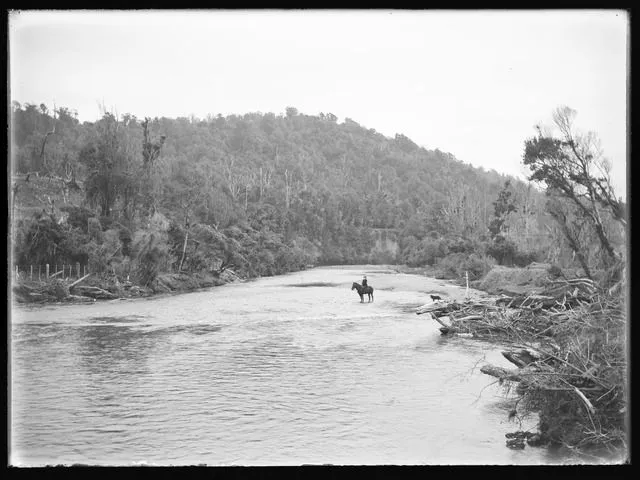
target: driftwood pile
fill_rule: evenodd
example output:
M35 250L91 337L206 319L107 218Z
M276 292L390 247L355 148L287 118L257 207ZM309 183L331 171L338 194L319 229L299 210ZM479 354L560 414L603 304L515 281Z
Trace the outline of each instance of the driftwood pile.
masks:
M536 411L540 415L539 433L517 432L507 435L507 447L523 449L525 440L530 446L556 442L581 452L593 447L615 451L626 446L625 420L626 408L626 318L622 296L611 296L589 278L550 281L542 292L535 294L494 297L478 301L455 302L437 301L418 308L415 314L428 316L440 324L442 334L495 340L513 346L502 352L503 356L518 368L511 369L490 365L481 366L481 372L496 378L501 385L510 386L515 382L518 396L509 417L523 415Z
M90 273L72 282L62 279L56 278L58 274L53 274L49 280L45 282L23 282L13 287L13 291L18 302L29 303L69 302L92 303L98 299L115 299L119 297L117 294L96 286L80 285L93 274Z
M540 326L549 327L553 317L558 315L558 320L562 320L564 313L575 307L586 304L592 304L599 294L597 286L591 279L581 279L551 281L542 293L526 295L509 296L505 295L481 300L459 302L437 301L419 307L416 311L417 315L426 314L442 325L441 332L446 335L458 335L480 337L504 337L511 339L525 333L550 336L550 330L540 330Z

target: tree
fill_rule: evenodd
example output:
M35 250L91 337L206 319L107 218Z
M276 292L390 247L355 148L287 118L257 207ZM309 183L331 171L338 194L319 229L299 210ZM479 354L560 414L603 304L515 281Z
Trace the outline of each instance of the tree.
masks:
M298 111L297 108L291 106L286 108L286 116L290 118L295 116L298 115Z
M503 233L505 223L509 214L517 211L513 200L511 199L512 195L510 188L511 184L510 180L506 180L503 188L500 192L496 201L493 203L494 207L494 218L489 224L488 228L493 238L495 238Z
M529 179L534 181L541 182L549 188L556 190L572 202L590 222L595 231L600 242L610 261L619 259L619 253L615 250L602 218L602 212L606 211L626 229L626 219L623 202L615 197L609 176L610 165L603 156L595 133L582 134L574 132L573 123L576 112L568 107L560 107L553 113L553 120L560 134L560 139L550 136L538 128L538 136L525 141L524 164L528 166L532 173Z
M150 137L149 126L150 118L145 117L145 119L141 124L143 128L143 148L142 152L143 158L143 166L146 168L150 168L158 157L166 139L166 135L161 135L158 140L153 141Z
M132 165L133 159L128 147L125 129L113 114L106 113L96 127L96 135L84 146L79 155L81 161L87 169L87 177L85 181L85 191L88 202L92 205L98 205L103 216L110 216L114 205L119 198L123 197L125 201L125 211L134 197L131 190L136 188L137 182L137 177Z

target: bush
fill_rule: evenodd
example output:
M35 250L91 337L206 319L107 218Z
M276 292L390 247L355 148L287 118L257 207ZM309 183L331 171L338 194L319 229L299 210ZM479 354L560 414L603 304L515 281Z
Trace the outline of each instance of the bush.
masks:
M463 267L467 257L464 253L455 253L454 254L450 254L445 257L438 262L438 266L441 271L443 278L452 279L461 277L460 271L464 271Z
M95 218L96 216L94 212L86 208L72 205L64 205L60 207L60 211L67 213L67 218L66 220L67 224L74 228L76 228L86 233L88 232L88 222L89 218Z
M167 242L167 233L155 230L136 232L133 248L134 256L135 254L134 273L136 279L140 285L147 286L152 283L160 272L166 270L172 261Z
M99 244L102 243L102 226L99 220L94 217L88 218L88 227L87 229L89 237L97 243Z
M39 213L34 215L32 218L18 223L16 230L16 244L15 257L17 263L24 264L54 264L58 258L66 258L68 252L61 248L64 244L65 236L65 232L63 228L52 215Z
M462 264L460 270L458 270L458 274L463 274L463 270L469 272L469 280L478 280L485 276L493 267L496 261L492 258L487 256L481 256L477 254L470 254Z
M478 251L478 245L471 240L466 238L457 237L447 241L447 245L449 253L472 253Z
M449 252L447 242L443 239L434 239L430 237L425 237L422 241L415 240L407 242L407 245L400 255L401 260L411 267L417 267L427 265L433 265L437 260L445 257Z
M542 256L537 252L523 252L518 249L515 243L501 236L497 236L494 240L487 248L487 254L491 255L498 263L499 265L524 267L538 260Z

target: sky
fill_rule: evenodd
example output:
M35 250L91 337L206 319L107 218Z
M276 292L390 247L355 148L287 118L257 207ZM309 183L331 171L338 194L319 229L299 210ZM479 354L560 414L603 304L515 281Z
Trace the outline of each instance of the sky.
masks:
M628 15L622 10L445 11L369 10L262 10L86 11L12 11L9 18L10 100L76 110L81 121L96 121L101 115L101 106L120 114L129 113L141 118L243 114L248 112L281 113L290 105L305 114L334 113L341 123L346 117L390 137L400 132L427 149L439 149L477 167L525 178L527 171L522 162L524 141L535 134L534 125L552 125L552 111L563 104L577 111L576 129L596 132L612 168L612 182L618 196L626 196L627 168Z

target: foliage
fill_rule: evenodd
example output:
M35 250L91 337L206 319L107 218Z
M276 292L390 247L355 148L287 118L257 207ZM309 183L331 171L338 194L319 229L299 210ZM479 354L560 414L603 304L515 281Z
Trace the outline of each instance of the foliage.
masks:
M110 262L129 261L138 268L141 238L149 245L154 215L161 214L169 224L161 228L166 238L155 237L148 252L156 251L169 270L220 272L229 267L244 276L268 275L315 264L403 261L413 265L433 265L450 253L485 253L492 203L508 183L512 203L541 196L519 181L466 165L447 152L422 148L401 133L390 139L347 118L342 124L331 112L308 116L289 106L284 114L211 115L206 118L146 118L140 123L134 116L105 113L96 123L71 121L58 108L56 116L38 107L14 105L16 155L29 157L56 120L56 134L74 138L62 147L69 163L76 166L79 182L86 195L86 205L67 205L67 224L86 233L93 218L98 219L103 233L113 228L118 231L122 249ZM91 233L92 243L87 249L97 259L96 249L106 240L96 231ZM526 228L542 230L544 219L539 214L534 223L525 218ZM529 202L532 206L527 215L542 213L542 202ZM381 231L394 241L375 243ZM520 218L520 213L507 209L508 221ZM518 234L511 240L520 246Z
M553 113L554 123L560 134L558 138L545 134L539 129L539 136L526 140L523 161L531 170L531 180L543 183L551 191L557 192L576 207L581 217L586 220L598 238L604 254L603 260L609 264L619 259L621 254L617 251L602 216L608 214L626 229L626 218L625 207L622 201L616 198L609 177L610 165L603 156L597 137L594 133L581 134L574 131L573 124L576 112L568 107L560 107ZM564 228L567 223L566 216L553 215L563 225L563 230L573 248L578 246L570 228Z
M87 199L92 206L100 206L101 215L109 217L112 213L112 209L118 200L123 201L122 210L126 216L133 203L138 188L135 161L130 150L127 128L112 114L107 113L97 124L91 139L82 149L79 154L79 159L87 170L87 175L84 183Z
M494 218L489 225L489 230L494 238L503 233L506 217L513 212L517 212L517 209L513 202L512 193L509 189L510 185L510 179L505 182L503 189L500 192L498 198L494 203Z
M91 210L86 208L73 205L63 205L59 210L67 214L66 223L70 226L82 230L84 233L88 233L89 218L95 218L96 214Z
M168 249L166 232L155 230L147 230L136 234L133 241L132 251L133 255L136 260L133 266L134 270L134 276L137 283L143 286L149 286L156 278L161 271L166 271L172 260Z

